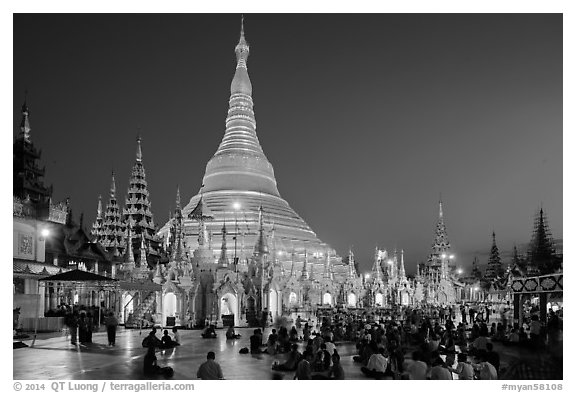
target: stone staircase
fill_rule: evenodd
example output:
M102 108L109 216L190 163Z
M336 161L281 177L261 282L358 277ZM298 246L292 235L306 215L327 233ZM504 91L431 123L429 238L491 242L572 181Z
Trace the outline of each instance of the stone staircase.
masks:
M156 300L156 291L152 291L147 293L143 300L136 308L129 317L126 322L125 327L130 328L137 328L143 320L144 315L151 310ZM148 321L145 322L148 323Z

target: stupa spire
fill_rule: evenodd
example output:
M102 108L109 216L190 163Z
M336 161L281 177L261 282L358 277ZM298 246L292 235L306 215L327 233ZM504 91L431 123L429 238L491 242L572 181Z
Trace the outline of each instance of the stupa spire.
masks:
M127 267L127 270L132 270L135 266L135 261L133 251L132 238L132 234L131 227L128 227L127 232L127 238L126 255L125 259Z
M355 278L356 277L356 273L354 255L351 247L349 250L349 275L351 278Z
M310 277L307 266L308 264L308 256L306 248L304 251L304 261L302 273L301 277L304 279L308 280Z
M220 257L218 263L219 267L224 267L222 268L228 267L227 251L226 236L227 232L226 227L226 222L224 221L222 229L222 241Z
M97 214L96 219L92 226L91 235L95 237L96 237L96 241L100 241L102 238L103 234L103 230L102 226L103 224L102 207L102 199L100 194L98 198Z
M112 252L118 251L121 255L126 246L125 243L125 225L122 219L119 206L116 197L116 190L115 175L112 171L110 187L110 195L108 204L107 204L102 223L102 229L98 240L107 251Z
M31 129L29 121L29 111L27 105L27 92L25 92L25 97L24 102L21 109L22 117L19 137L25 141L26 142L30 143L30 133Z
M263 209L264 207L260 206L259 211L259 233L254 249L254 254L257 256L263 256L269 254L269 250L266 237L264 233Z
M401 253L401 258L400 265L399 278L401 279L405 279L406 277L404 259L404 251L402 248Z
M372 269L375 283L376 282L381 282L382 280L382 271L380 265L379 254L379 250L377 246L375 250L375 255L374 264Z
M141 137L142 136L138 135L137 140L136 160L138 162L142 162L142 152L141 141Z

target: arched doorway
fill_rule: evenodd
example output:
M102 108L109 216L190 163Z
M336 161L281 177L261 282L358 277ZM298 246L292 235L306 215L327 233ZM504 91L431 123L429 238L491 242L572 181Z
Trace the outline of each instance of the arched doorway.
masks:
M230 324L239 325L238 314L237 316L238 304L237 298L233 293L228 292L220 298L220 312L224 325L227 326Z
M168 325L167 324L167 318L170 317L175 317L177 310L177 300L176 296L173 292L169 292L164 295L163 303L163 312L164 324Z
M443 292L439 292L437 297L438 301L440 304L444 304L447 303L447 295Z
M400 295L401 305L403 305L405 306L410 304L410 298L408 292L404 291L402 291Z
M278 314L278 293L275 289L270 289L269 294L269 311L272 317L275 318Z
M326 292L323 296L323 304L332 305L332 295L330 293Z
M348 306L352 307L356 307L357 300L356 295L352 292L348 294Z
M383 307L384 305L384 297L382 293L381 292L377 292L375 296L375 305L379 307Z

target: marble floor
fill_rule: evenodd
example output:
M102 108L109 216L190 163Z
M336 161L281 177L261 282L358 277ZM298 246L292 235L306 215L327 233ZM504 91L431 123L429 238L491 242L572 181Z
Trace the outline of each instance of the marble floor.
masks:
M140 344L149 331L119 328L115 347L107 347L107 336L105 332L93 333L93 344L72 346L69 338L62 334L51 337L39 337L33 347L13 349L13 379L18 380L133 380L146 379L142 372L143 358L147 350ZM218 330L218 337L214 339L202 339L200 330L180 330L182 346L176 348L157 352L158 364L162 366L171 366L175 371L173 379L180 380L195 380L198 367L204 362L208 351L215 351L216 361L220 363L225 379L240 379L260 380L273 379L274 374L281 375L283 379L293 379L294 372L275 372L270 369L275 359L283 363L286 353L273 356L265 354L254 355L238 353L241 347L249 347L249 337L254 330L250 328L235 329L243 336L237 340L226 340L224 330ZM353 362L352 357L356 351L353 344L347 343L337 346L347 379L365 379L360 370L360 365ZM28 345L32 345L32 339L22 340ZM267 337L271 330L267 328L263 337Z

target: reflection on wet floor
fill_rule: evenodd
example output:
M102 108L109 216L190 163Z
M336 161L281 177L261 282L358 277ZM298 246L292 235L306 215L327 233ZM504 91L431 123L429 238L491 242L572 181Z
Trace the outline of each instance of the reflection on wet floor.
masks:
M145 350L140 343L149 331L129 330L120 329L117 335L116 346L112 347L107 346L106 332L94 333L92 344L74 346L69 343L69 337L62 336L41 340L36 340L34 348L22 348L13 351L14 368L13 379L109 379L113 380L146 379L142 373L142 367ZM214 339L202 339L200 330L180 330L181 346L157 352L158 364L162 366L172 366L175 372L173 379L196 379L196 373L200 364L205 361L207 352L213 350L216 354L216 360L220 363L226 379L245 379L258 380L271 379L278 373L285 379L293 379L294 372L272 372L271 366L275 360L283 362L287 354L270 355L264 354L255 355L239 353L240 348L249 347L249 338L254 329L235 329L243 336L236 340L226 340L223 329L218 331L218 337ZM354 343L348 343L337 346L347 379L364 379L358 364L354 364L352 358L355 351ZM264 335L266 339L271 329L267 328ZM27 345L31 345L31 340L26 340Z

